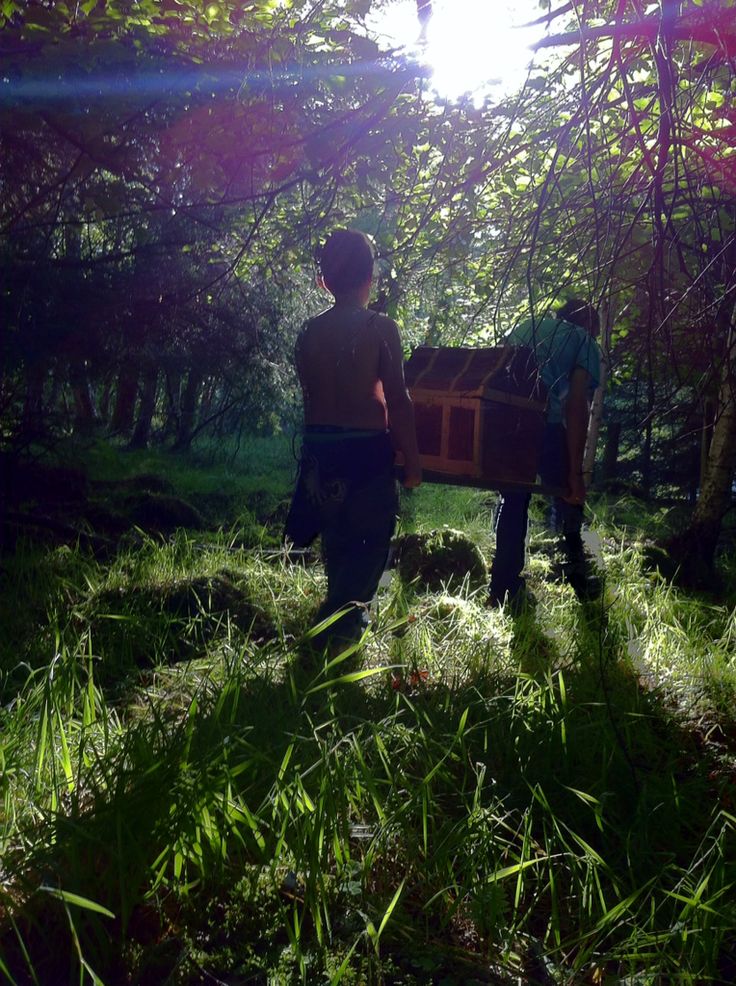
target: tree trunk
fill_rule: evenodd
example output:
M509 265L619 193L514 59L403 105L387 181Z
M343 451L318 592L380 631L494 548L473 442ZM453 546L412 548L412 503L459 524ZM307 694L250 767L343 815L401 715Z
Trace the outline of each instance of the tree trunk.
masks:
M158 377L158 367L154 366L147 369L144 374L140 406L135 429L129 445L130 449L141 449L147 447L150 436L151 424L156 404Z
M107 424L109 417L113 383L113 377L108 373L105 378L99 403L99 416L102 423Z
M179 426L174 449L178 451L186 451L190 449L202 379L202 374L193 367L189 372L188 379L181 400Z
M655 401L655 393L651 353L651 341L647 365L647 410L645 422L642 467L642 486L645 497L649 498L652 484L652 456L653 420Z
M175 438L178 432L180 415L181 393L181 383L182 375L180 371L169 369L165 374L166 406L166 415L162 433L164 441Z
M590 413L586 443L583 460L583 476L586 487L590 485L593 475L597 445L602 418L605 392L609 369L610 327L606 311L602 322L605 326L601 360L599 385L594 394Z
M709 455L713 431L713 427L715 415L715 409L713 401L709 399L704 400L703 415L703 421L701 435L699 476L699 489L702 490L706 479Z
M720 530L722 519L731 504L733 478L736 467L736 368L736 332L732 326L729 331L727 356L722 369L718 401L718 412L712 428L712 437L708 454L706 472L689 530L691 534L697 533L702 557L711 567Z
M199 410L201 420L209 416L212 405L216 387L216 382L214 377L209 377L203 389Z
M679 580L686 586L709 588L716 581L715 554L723 518L732 503L732 488L736 463L736 329L731 323L728 327L726 357L722 367L718 398L718 411L713 425L705 475L689 526L682 534L671 540L669 547L670 553L680 568ZM735 305L729 304L728 311L720 321L732 320Z
M618 471L618 459L621 429L621 422L615 421L609 423L604 452L602 467L602 480L604 481L616 478Z
M86 366L81 361L72 363L70 367L70 377L75 409L74 424L75 431L83 435L91 434L98 420L98 416L94 403L91 386Z
M52 413L63 400L63 396L67 381L64 371L57 361L51 374L51 378L49 392L46 405Z
M123 435L129 435L133 426L135 405L138 391L138 384L139 374L137 364L129 362L122 367L119 377L115 405L111 425L112 432Z
M26 370L26 390L23 410L22 429L23 433L28 436L37 436L41 434L43 429L43 391L46 378L46 368L42 360L28 363Z
M689 526L679 538L673 539L670 548L673 555L680 565L680 580L692 585L707 585L715 580L715 552L724 515L732 503L734 473L736 469L736 325L734 321L736 314L736 238L732 238L729 246L721 255L721 266L724 288L723 299L716 315L717 335L726 341L721 365L716 415L713 420L705 470L697 502Z

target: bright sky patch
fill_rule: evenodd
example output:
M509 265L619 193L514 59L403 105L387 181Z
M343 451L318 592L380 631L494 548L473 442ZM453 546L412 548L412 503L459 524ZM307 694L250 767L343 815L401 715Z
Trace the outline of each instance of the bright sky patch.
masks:
M432 87L441 98L456 99L465 94L470 94L479 102L488 94L499 96L512 91L523 83L533 54L528 46L543 35L545 27L523 28L517 26L533 20L542 15L540 7L532 0L432 0L433 13L428 25L426 43L423 51L418 47L419 29L416 0L403 0L388 7L373 23L374 29L391 44L412 51L432 68Z

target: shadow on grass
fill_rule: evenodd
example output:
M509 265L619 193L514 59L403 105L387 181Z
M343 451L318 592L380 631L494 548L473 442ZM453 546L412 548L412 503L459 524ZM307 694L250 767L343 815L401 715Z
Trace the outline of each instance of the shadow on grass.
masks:
M725 888L736 880L733 858L720 854L713 826L717 810L706 764L657 694L644 688L621 657L616 622L605 611L579 607L574 660L566 660L532 622L517 622L514 646L522 673L501 675L488 666L467 676L455 687L430 682L411 695L393 691L380 673L363 676L358 655L330 667L289 665L284 675L234 664L222 688L201 693L184 712L148 710L146 721L125 733L48 823L46 835L24 862L7 861L24 871L29 901L16 917L19 935L6 927L0 950L18 982L30 981L20 939L39 982L70 982L82 956L105 982L196 982L212 975L262 983L278 969L288 983L309 955L323 977L326 951L344 957L356 941L355 961L376 977L393 967L396 981L438 982L465 962L466 981L543 981L541 955L556 976L589 968L595 953L603 974L621 974L638 938L661 950L660 968L668 970L667 948L680 943L679 961L713 972L730 945L722 926L710 930L710 956L697 953L697 933L709 910L723 916ZM683 899L707 878L701 904L687 913L688 953L681 935ZM515 949L521 956L507 977L494 973ZM388 912L380 960L371 938ZM111 919L78 901L91 900L115 913ZM54 897L38 883L78 898Z

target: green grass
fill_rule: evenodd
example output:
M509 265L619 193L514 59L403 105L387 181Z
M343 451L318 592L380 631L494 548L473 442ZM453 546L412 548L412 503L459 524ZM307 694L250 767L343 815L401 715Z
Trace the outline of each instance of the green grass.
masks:
M295 471L291 440L288 436L261 438L250 436L235 444L215 443L211 445L200 443L193 452L183 455L160 448L124 452L107 442L93 443L82 452L75 446L73 454L81 457L82 463L93 479L119 480L139 474L153 473L165 476L183 493L218 489L224 484L240 490L242 483L259 493L271 488L281 492L287 487Z
M231 532L207 540L181 533L166 542L146 538L102 562L72 549L25 546L4 561L4 617L11 618L2 651L3 701L0 716L0 970L9 982L197 983L214 981L292 983L693 983L732 981L736 951L736 814L733 803L734 613L713 601L684 595L642 566L639 532L628 507L623 521L610 503L600 521L608 583L603 601L582 606L554 575L542 529L532 531L529 575L540 600L536 613L514 621L505 613L484 608L483 592L419 593L395 581L379 594L375 631L360 652L309 667L296 654L324 587L320 566L291 566L273 552L233 548ZM405 529L459 528L471 532L488 556L492 549L489 497L476 491L424 487L406 499ZM196 603L174 613L168 603L183 586L196 588ZM240 600L259 615L259 624L238 618ZM139 462L134 469L154 472L154 462Z

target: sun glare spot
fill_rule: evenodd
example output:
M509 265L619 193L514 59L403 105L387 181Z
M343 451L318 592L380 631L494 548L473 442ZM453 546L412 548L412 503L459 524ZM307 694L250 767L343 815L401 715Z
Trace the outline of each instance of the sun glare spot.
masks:
M431 17L428 23L425 44L420 44L416 0L404 0L386 7L374 24L375 31L390 43L425 61L432 71L432 87L441 98L455 99L470 93L478 104L488 95L503 96L522 85L532 58L531 44L543 35L544 27L523 28L519 26L534 20L542 12L534 0L433 0Z

